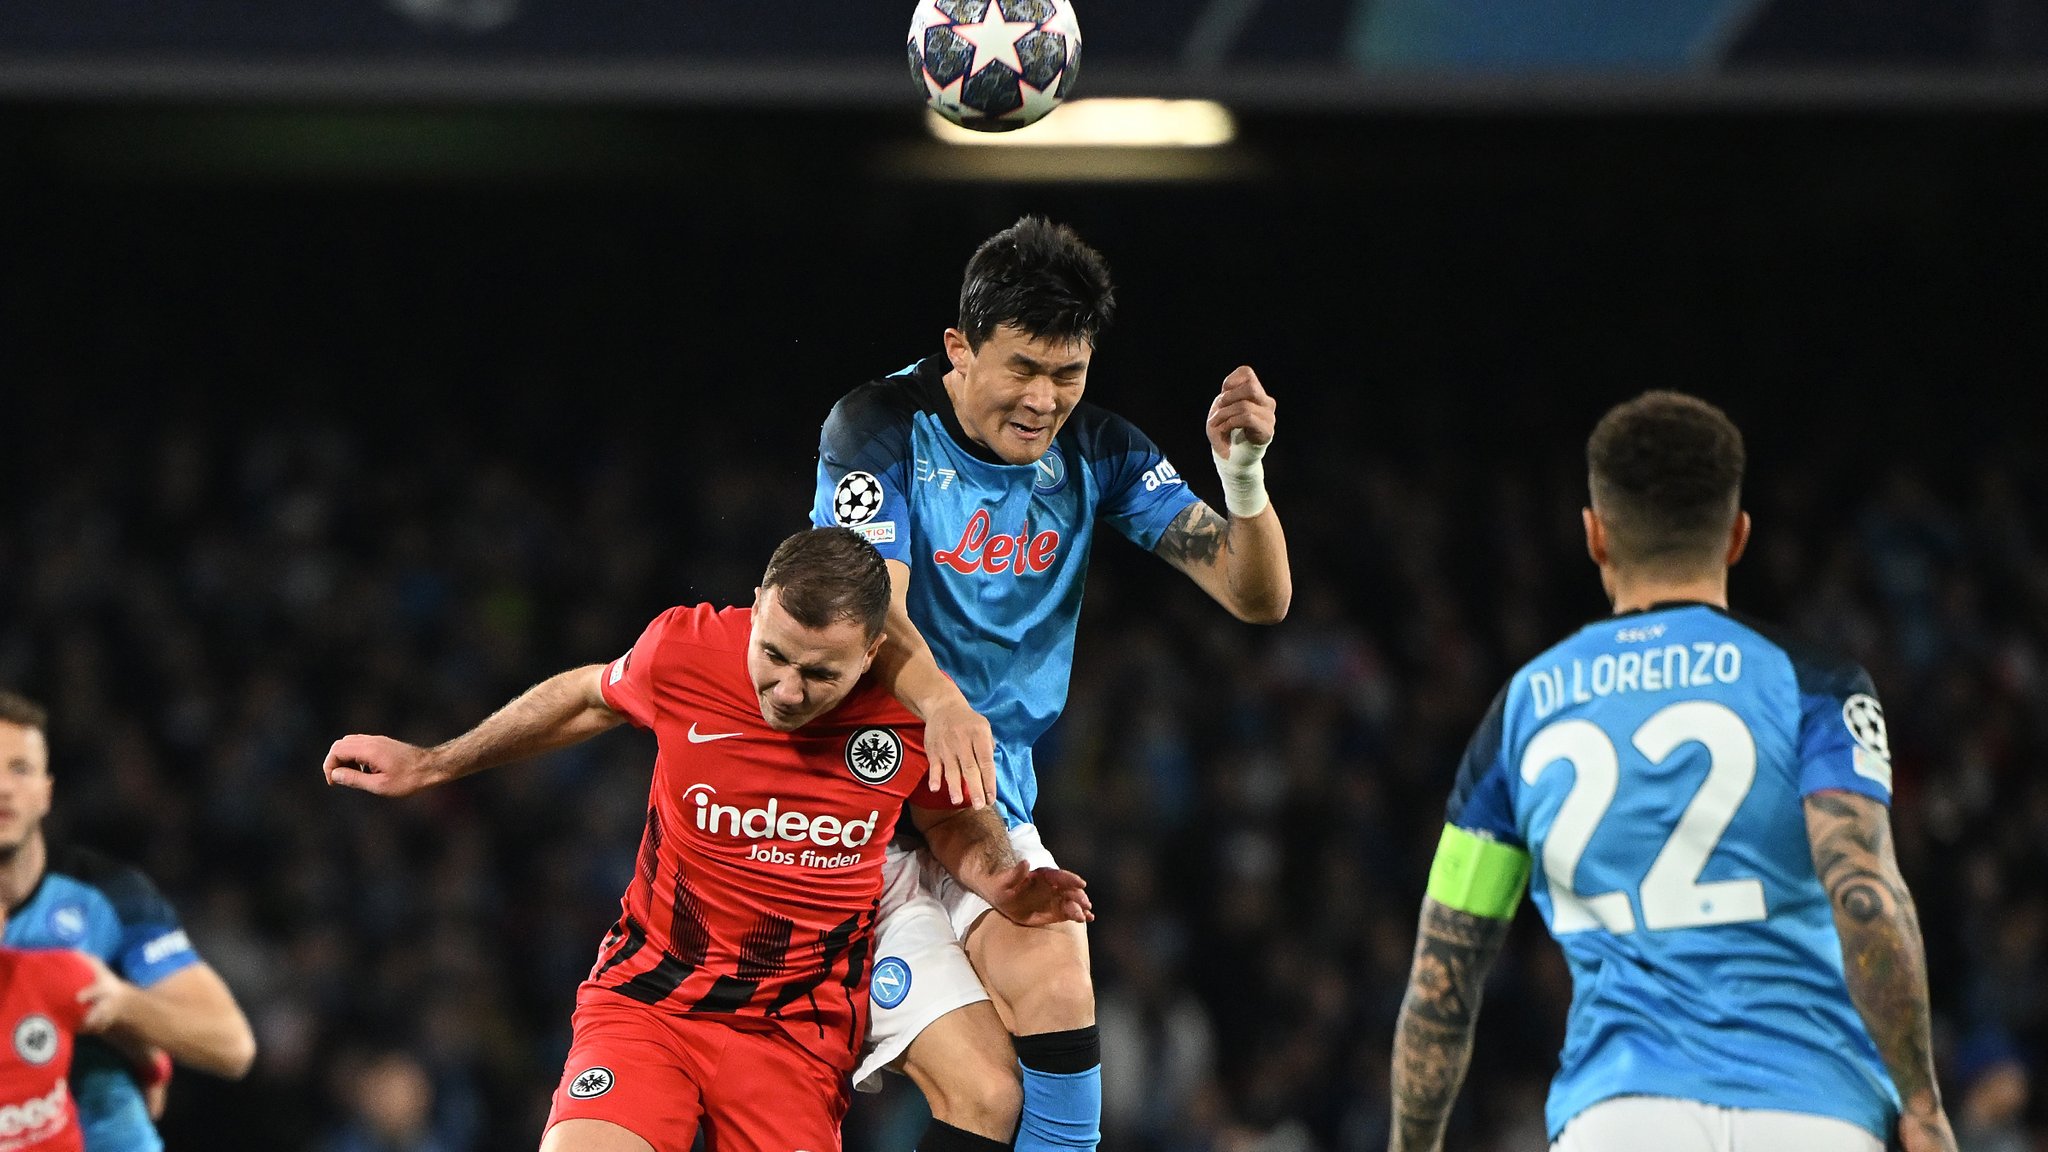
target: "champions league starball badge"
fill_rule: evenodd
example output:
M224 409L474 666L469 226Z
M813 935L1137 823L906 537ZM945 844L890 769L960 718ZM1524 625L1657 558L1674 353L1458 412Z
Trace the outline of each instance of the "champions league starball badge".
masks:
M834 488L833 511L835 521L839 526L852 527L864 524L876 516L883 504L884 492L879 482L872 474L862 471L852 471L842 477Z

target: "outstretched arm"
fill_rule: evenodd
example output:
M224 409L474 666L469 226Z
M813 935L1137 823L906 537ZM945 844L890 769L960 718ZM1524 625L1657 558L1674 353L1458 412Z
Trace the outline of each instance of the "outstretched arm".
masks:
M884 631L886 639L874 662L873 671L901 702L925 722L925 744L930 766L929 785L934 788L944 786L954 804L969 803L978 809L994 802L996 787L993 735L989 721L977 713L954 682L940 670L930 647L908 615L907 598L911 575L908 565L892 559L886 562L892 585L892 600Z
M600 687L607 665L592 665L563 672L529 689L462 736L428 749L381 736L353 734L333 743L322 768L329 783L386 796L404 796L475 772L568 746L615 727L625 718L606 703Z
M1891 1075L1903 1105L1898 1137L1905 1152L1953 1152L1956 1146L1934 1076L1929 999L1923 943L1914 904L1898 870L1885 806L1873 799L1845 791L1821 791L1806 797L1804 809L1816 873L1829 896L1843 951L1845 980L1851 997Z
M1285 617L1291 598L1291 577L1284 534L1264 488L1262 458L1275 433L1275 403L1249 367L1240 367L1227 378L1211 409L1205 430L1224 488L1227 520L1202 501L1189 506L1168 526L1153 551L1182 572L1239 619L1252 623L1276 623Z
M222 978L204 962L183 968L143 989L115 975L95 958L88 957L97 975L93 985L79 996L88 1006L85 1031L107 1033L116 1044L132 1054L160 1047L177 1063L229 1079L239 1079L248 1072L257 1050L250 1024Z
M1408 986L1398 1015L1392 1063L1393 1122L1389 1152L1434 1152L1441 1148L1450 1114L1469 1062L1484 984L1506 938L1512 921L1461 912L1426 896Z
M908 810L934 857L952 875L1001 914L1019 925L1034 927L1069 921L1086 923L1095 919L1084 881L1078 875L1053 868L1033 869L1016 854L1002 819L989 809L931 810L913 805Z

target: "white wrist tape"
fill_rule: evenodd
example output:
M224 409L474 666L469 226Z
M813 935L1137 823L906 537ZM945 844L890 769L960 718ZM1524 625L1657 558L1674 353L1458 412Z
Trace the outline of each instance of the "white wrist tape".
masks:
M1262 458L1270 445L1250 443L1242 430L1232 432L1230 452L1227 457L1212 454L1223 488L1226 508L1232 517L1250 517L1258 515L1267 508L1269 501L1264 482Z

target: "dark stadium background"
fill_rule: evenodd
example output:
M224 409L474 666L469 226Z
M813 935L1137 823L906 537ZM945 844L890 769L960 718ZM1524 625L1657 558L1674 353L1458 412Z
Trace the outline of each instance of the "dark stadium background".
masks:
M1898 841L1927 932L1945 1086L1971 1152L2048 1147L2048 1108L2027 1096L2048 1036L2048 513L2048 220L2040 210L2048 111L2025 72L1884 73L1866 85L1600 78L1573 88L1327 87L1328 99L1250 98L1224 151L1120 158L1121 179L1083 155L971 157L925 138L915 109L874 95L708 104L687 93L337 95L270 80L208 93L206 60L154 81L119 62L50 71L64 43L21 36L0 87L0 680L54 706L58 829L146 866L253 1015L263 1052L244 1084L180 1076L165 1129L173 1148L437 1152L532 1147L565 1041L571 994L613 909L638 834L649 744L627 733L401 804L324 790L316 768L328 741L352 729L445 739L546 673L615 656L667 604L743 598L772 542L804 521L819 421L838 392L935 350L972 245L1027 211L1070 222L1110 258L1123 307L1091 374L1090 397L1138 419L1212 500L1198 424L1222 375L1250 362L1282 402L1270 481L1296 556L1294 615L1268 631L1236 625L1161 565L1112 538L1096 552L1068 716L1044 747L1048 841L1094 884L1111 1152L1350 1152L1384 1146L1386 1055L1426 866L1457 754L1502 676L1604 606L1578 538L1583 436L1604 407L1648 387L1681 387L1723 403L1749 435L1757 536L1735 598L1866 663L1889 707L1899 772ZM1527 915L1490 991L1453 1147L1534 1149L1569 985L1553 948ZM919 1104L902 1086L853 1110L850 1149L910 1148ZM1771 18L1810 37L1824 5L1780 5Z

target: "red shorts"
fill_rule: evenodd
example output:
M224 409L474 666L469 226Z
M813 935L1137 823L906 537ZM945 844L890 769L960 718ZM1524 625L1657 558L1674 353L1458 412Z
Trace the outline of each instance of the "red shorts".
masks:
M731 1016L682 1016L661 1012L608 992L596 991L581 997L572 1019L573 1040L562 1080L554 1093L548 1127L569 1119L596 1119L618 1124L649 1142L657 1152L689 1152L700 1123L710 1152L840 1152L840 1124L848 1105L847 1077L800 1047L775 1021Z

